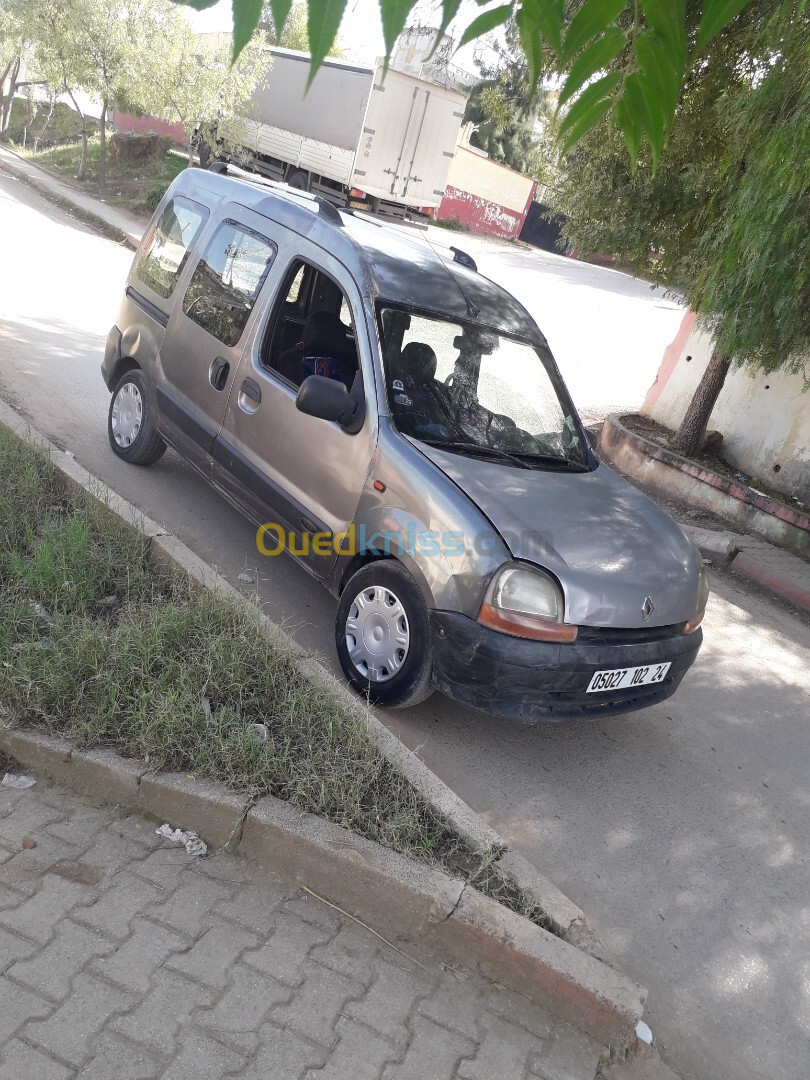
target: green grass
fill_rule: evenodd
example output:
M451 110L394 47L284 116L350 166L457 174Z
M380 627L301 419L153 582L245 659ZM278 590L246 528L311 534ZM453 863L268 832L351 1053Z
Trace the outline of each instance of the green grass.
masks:
M123 206L138 214L151 215L171 181L187 166L187 158L176 154L163 152L152 157L137 160L123 159L116 160L110 156L108 143L105 198L108 203ZM56 173L75 180L80 160L80 143L74 142L40 150L34 154L29 148L23 153L31 160ZM90 193L97 194L97 175L100 140L94 135L88 142L86 177L83 184Z
M182 771L221 781L254 799L270 793L393 849L464 877L494 898L546 927L542 911L462 841L449 825L383 756L357 712L301 678L294 655L268 643L251 612L230 605L177 575L157 570L147 558L148 542L94 499L68 496L48 456L0 428L0 722L58 732L82 747L110 747L159 769ZM252 723L265 723L270 737L260 743L250 729Z

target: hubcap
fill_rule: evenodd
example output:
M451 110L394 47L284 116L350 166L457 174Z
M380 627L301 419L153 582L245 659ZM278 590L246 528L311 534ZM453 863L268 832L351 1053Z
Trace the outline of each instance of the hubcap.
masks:
M131 446L136 439L141 429L143 414L143 403L141 394L137 386L131 382L127 382L120 388L115 397L112 408L112 428L113 436L117 445L125 449Z
M402 604L394 593L382 586L371 586L359 593L352 602L346 622L345 632L348 651L355 668L365 678L372 682L382 683L392 678L401 668L408 654L410 638L408 619Z

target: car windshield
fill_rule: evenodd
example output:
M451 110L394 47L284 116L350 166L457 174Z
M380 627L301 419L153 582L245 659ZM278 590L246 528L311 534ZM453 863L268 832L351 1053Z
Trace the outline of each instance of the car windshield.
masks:
M455 453L471 455L523 468L587 468L587 456L578 421L547 350L482 327L381 305L380 324L383 356L390 409L397 428L405 435Z

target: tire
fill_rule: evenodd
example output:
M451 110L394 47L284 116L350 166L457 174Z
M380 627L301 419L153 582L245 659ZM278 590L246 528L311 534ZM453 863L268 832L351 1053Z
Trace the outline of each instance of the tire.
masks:
M124 373L113 391L108 416L108 437L113 451L124 460L137 465L152 465L160 459L165 451L166 445L154 426L153 413L145 379L142 372L137 368Z
M389 708L413 706L426 699L433 691L431 638L428 611L418 585L408 571L394 559L381 559L362 567L345 586L338 607L335 626L336 648L343 671L353 688L369 698L371 704ZM357 602L364 596L366 600L365 607Z
M309 176L307 172L302 170L294 170L286 176L286 182L289 187L299 190L305 191L309 191Z

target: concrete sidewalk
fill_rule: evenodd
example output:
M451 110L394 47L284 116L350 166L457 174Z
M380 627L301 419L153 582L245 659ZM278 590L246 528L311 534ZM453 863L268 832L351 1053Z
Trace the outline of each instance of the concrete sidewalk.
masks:
M126 236L128 244L134 249L138 246L146 224L142 219L126 210L109 205L103 200L83 192L73 183L54 174L4 147L0 147L0 163L13 173L29 181L39 188L71 203L77 207L100 218L109 225L117 229Z
M602 1047L526 1000L470 972L453 970L424 948L401 943L401 952L289 882L262 874L244 860L225 855L197 859L156 835L154 823L94 806L40 780L26 792L0 787L0 1079L80 1080L218 1080L227 1076L254 1080L407 1080L594 1080Z

